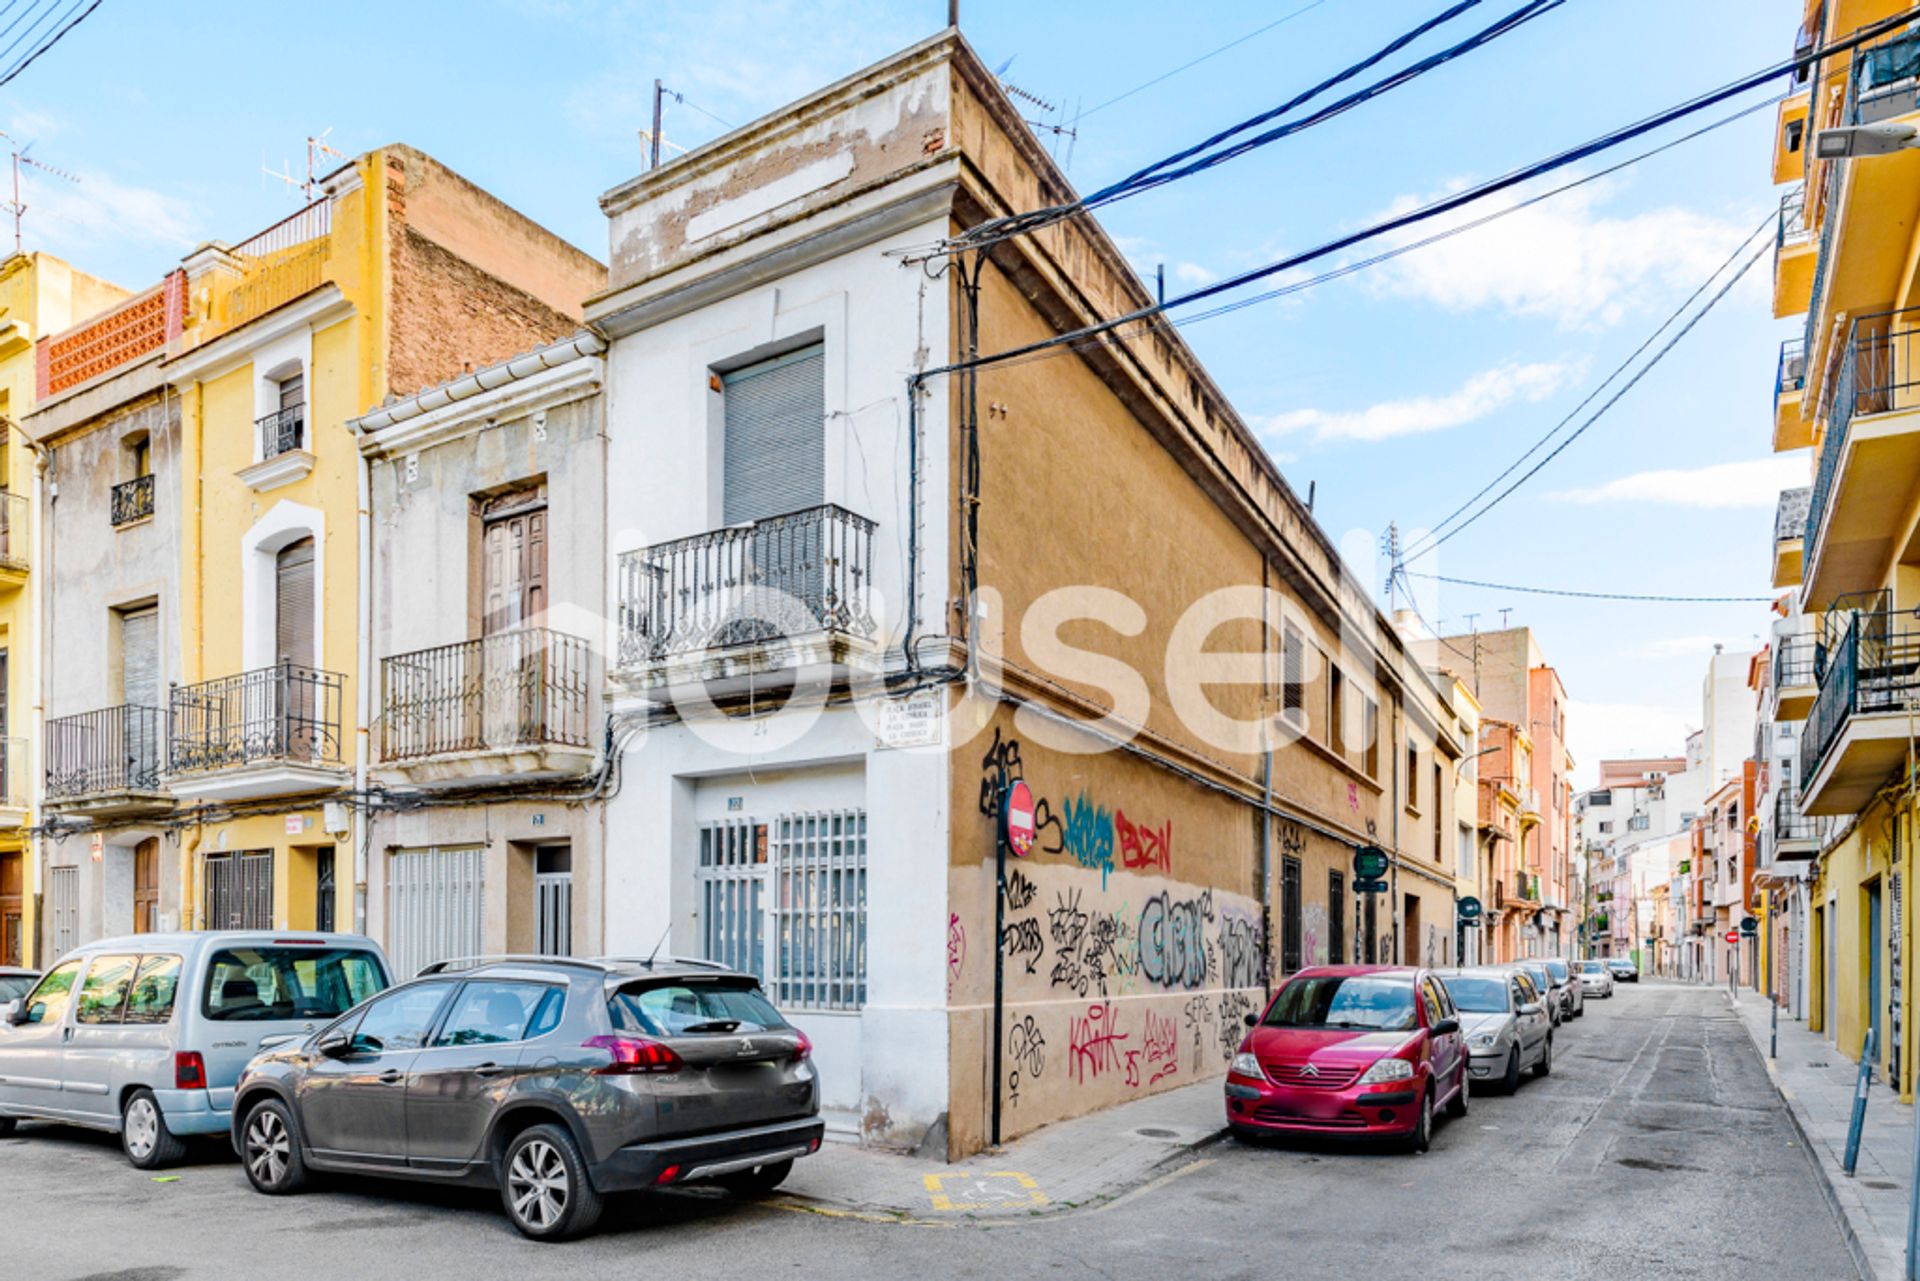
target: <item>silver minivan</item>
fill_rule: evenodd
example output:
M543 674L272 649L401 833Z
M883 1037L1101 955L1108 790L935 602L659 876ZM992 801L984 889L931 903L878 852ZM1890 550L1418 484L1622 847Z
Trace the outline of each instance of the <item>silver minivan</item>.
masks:
M241 931L130 935L87 944L52 966L28 995L6 1004L0 1020L0 1137L11 1133L21 1119L44 1119L118 1132L128 1159L140 1169L158 1168L182 1156L181 1136L228 1133L235 1085L245 1064L258 1053L310 1033L391 984L391 970L378 944L359 935Z

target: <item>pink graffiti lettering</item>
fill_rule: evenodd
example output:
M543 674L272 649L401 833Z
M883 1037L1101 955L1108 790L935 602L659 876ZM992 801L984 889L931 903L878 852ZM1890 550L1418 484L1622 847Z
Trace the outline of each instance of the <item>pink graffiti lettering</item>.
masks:
M964 964L966 952L966 938L965 931L957 914L951 914L947 942L948 993L950 998Z
M1172 823L1169 819L1157 829L1142 825L1137 826L1126 817L1123 812L1116 811L1113 820L1123 866L1132 869L1158 869L1170 875L1172 855Z
M1149 1082L1153 1084L1178 1073L1179 1027L1175 1019L1162 1017L1150 1012L1146 1016L1146 1025L1144 1037L1147 1062L1153 1070Z
M1077 1083L1083 1083L1090 1077L1096 1079L1103 1073L1120 1069L1123 1064L1124 1045L1130 1035L1117 1030L1111 1004L1104 1002L1088 1005L1085 1017L1076 1017L1070 1020L1070 1074Z

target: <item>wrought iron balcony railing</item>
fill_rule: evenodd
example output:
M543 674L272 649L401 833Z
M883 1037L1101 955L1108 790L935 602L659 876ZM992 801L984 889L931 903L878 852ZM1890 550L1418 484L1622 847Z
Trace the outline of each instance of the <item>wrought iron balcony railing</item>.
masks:
M1775 638L1772 662L1772 682L1775 689L1813 684L1816 673L1816 640L1810 633Z
M276 761L337 766L341 760L341 736L344 676L289 662L173 689L170 702L168 769L175 774L205 772Z
M115 485L111 490L110 522L115 528L153 517L155 507L155 478L149 474Z
M1799 775L1802 794L1854 715L1920 710L1920 633L1912 629L1912 615L1883 611L1851 613L1837 642L1826 649L1817 695L1800 740Z
M1776 232L1776 250L1808 242L1813 232L1807 218L1806 201L1806 189L1803 183L1786 192L1780 201Z
M1816 542L1854 418L1920 404L1920 308L1909 308L1858 317L1850 325L1847 349L1841 356L1828 403L1825 434L1808 509L1806 549L1810 565L1817 554Z
M620 663L635 664L702 650L772 644L809 635L833 633L870 637L877 628L870 601L874 521L830 504L625 553L620 559Z
M1784 395L1803 391L1806 383L1806 348L1804 340L1799 338L1789 338L1782 341L1777 364L1774 398L1776 417L1780 398Z
M1774 842L1818 840L1820 835L1820 822L1818 818L1801 813L1795 796L1789 789L1783 789L1776 793L1774 820L1772 829Z
M529 628L385 658L381 669L380 758L394 763L442 754L546 745L588 747L593 744L592 652L587 640L540 628Z
M263 461L306 447L304 403L285 407L255 421L260 437L260 456Z
M0 492L0 567L23 570L29 567L29 535L31 515L31 502L25 495Z
M1817 351L1816 340L1824 286L1830 264L1835 227L1838 221L1838 200L1844 180L1846 162L1838 158L1817 161L1808 185L1816 196L1807 207L1804 217L1817 231L1819 242L1802 339L1803 350L1810 353Z
M163 763L160 709L136 705L123 705L49 720L46 729L46 787L49 800L72 800L89 796L132 791L156 791L160 788Z

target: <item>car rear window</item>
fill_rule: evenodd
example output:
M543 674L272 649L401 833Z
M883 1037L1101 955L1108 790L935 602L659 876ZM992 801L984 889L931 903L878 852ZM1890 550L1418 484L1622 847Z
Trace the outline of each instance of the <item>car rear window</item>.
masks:
M1285 986L1265 1017L1265 1026L1381 1030L1410 1030L1417 1025L1413 984L1408 980L1368 976L1310 975L1294 979Z
M347 948L255 946L218 950L210 960L202 1009L207 1018L218 1021L257 1021L333 1018L387 987L387 977L376 955L363 949Z
M1547 961L1544 965L1556 983L1564 981L1569 977L1569 970L1566 964L1560 961Z
M694 982L630 985L617 990L608 999L609 1014L614 1030L660 1037L766 1031L790 1026L756 986L749 981L703 980Z

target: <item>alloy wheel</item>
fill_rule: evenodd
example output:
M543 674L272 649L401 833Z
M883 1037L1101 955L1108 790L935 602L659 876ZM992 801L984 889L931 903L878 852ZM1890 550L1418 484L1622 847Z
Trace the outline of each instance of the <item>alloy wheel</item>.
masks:
M540 1231L552 1229L565 1213L569 1197L570 1179L564 1160L554 1146L540 1138L526 1144L516 1152L508 1171L508 1196L514 1213L530 1227Z
M129 1154L137 1160L143 1160L152 1153L157 1142L159 1126L159 1114L153 1101L143 1095L134 1099L128 1106L124 1119L125 1145Z
M256 1110L248 1125L246 1135L246 1157L249 1171L258 1182L270 1187L277 1186L285 1175L291 1156L291 1143L287 1129L278 1114L268 1108L263 1107Z

